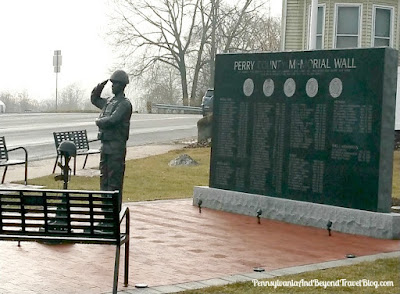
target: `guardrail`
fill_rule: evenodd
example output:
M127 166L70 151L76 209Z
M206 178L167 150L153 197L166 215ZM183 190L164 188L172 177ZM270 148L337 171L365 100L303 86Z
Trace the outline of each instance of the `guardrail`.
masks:
M151 106L151 110L150 108L149 113L163 113L192 114L200 114L202 113L202 109L201 107L187 106L176 105L162 104L158 104L152 103Z

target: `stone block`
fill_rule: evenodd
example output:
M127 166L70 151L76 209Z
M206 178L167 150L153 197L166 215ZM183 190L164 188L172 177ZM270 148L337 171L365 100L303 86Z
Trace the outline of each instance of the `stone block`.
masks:
M308 226L326 229L328 221L333 222L332 231L354 234L386 239L400 239L400 213L382 213L313 203L246 193L219 189L202 186L194 187L193 205L198 205L198 201L201 199L203 207L256 217L258 208L262 210L261 218L267 218L295 224Z

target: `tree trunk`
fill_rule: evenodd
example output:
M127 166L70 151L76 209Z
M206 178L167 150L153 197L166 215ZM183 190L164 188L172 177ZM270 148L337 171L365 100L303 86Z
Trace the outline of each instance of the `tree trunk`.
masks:
M205 45L207 41L207 34L209 29L210 19L209 17L205 22L205 17L206 13L202 12L204 13L201 13L202 23L203 28L202 31L201 38L198 51L197 54L197 58L193 76L191 94L190 99L191 97L191 106L199 106L201 103L201 101L196 101L197 95L197 89L200 71L204 64L203 55ZM214 8L212 5L211 10L212 12ZM201 11L203 11L202 8ZM201 98L198 99L201 100Z
M188 84L187 81L187 73L186 69L185 60L184 56L181 56L181 61L179 65L179 70L181 78L182 96L183 107L184 106L189 106Z

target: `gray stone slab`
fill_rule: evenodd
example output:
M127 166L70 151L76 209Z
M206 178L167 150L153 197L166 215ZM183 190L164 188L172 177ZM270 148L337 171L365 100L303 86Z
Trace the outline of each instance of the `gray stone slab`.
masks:
M220 278L216 278L214 279L210 279L199 281L201 283L208 287L211 286L219 286L228 284L229 283L225 280Z
M241 274L246 277L250 280L250 281L254 279L267 279L277 277L268 272L250 272L252 273L247 273Z
M233 275L221 277L221 279L225 280L230 283L244 282L249 281L249 278L243 275L239 274L235 275Z
M371 262L375 261L380 258L374 255L370 256L356 256L355 258L351 258L347 260L349 261L353 264L364 262Z
M121 294L159 294L164 293L159 291L158 291L153 288L131 288L133 289L121 290L116 293ZM110 294L113 292L108 292L108 294Z
M201 186L194 187L193 205L197 206L199 200L202 200L202 207L208 208L252 216L256 217L256 211L261 208L262 212L261 217L296 224L326 229L327 222L332 221L332 234L336 231L341 232L368 236L377 238L390 239L400 239L400 213L381 213L320 204L292 200L232 191L212 188Z
M187 283L183 283L175 285L182 288L183 288L187 290L191 290L204 288L205 286L206 285L199 282L189 282Z
M185 290L184 288L180 287L177 285L164 285L166 286L161 286L153 287L152 289L159 291L161 293L175 293L180 292Z
M400 257L400 249L399 247L399 251L391 252L382 253L375 255L378 256L380 258L391 258Z
M349 259L347 260L353 263L358 263L367 261L368 262L374 261L380 259L391 258L400 257L400 251L397 251L398 252L381 253L373 255L361 256L357 257L353 259ZM398 249L400 250L400 248Z
M337 260L314 264L309 265L310 271L327 269L342 266L346 266L350 265L354 263L354 260L352 259L347 259L343 260Z
M396 251L398 252L382 253L378 254L345 259L325 262L295 267L285 268L274 270L266 273L268 274L280 276L296 274L312 271L321 270L343 266L348 266L359 263L364 262L371 262L380 259L389 258L400 257L400 251Z
M116 293L121 294L160 294L164 292L161 292L149 287L150 288L131 288L124 290L126 288L122 288ZM111 291L112 292L107 292L107 294L111 294L113 292ZM106 294L105 292L104 294Z
M279 275L277 276L287 275L298 274L311 271L312 270L310 266L300 266L296 267L293 267L285 268L274 270L270 272L269 273L273 275Z

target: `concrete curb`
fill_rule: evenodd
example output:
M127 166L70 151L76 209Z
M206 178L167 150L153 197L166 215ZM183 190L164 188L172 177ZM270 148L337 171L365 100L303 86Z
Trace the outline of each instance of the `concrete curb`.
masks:
M132 287L128 289L118 291L119 294L159 294L176 293L187 290L192 290L206 288L212 286L220 286L240 282L248 282L257 279L267 279L277 277L282 277L288 275L297 274L319 270L358 264L364 262L369 262L381 259L396 258L396 257L400 258L400 251L363 256L349 259L336 260L313 264L284 268L270 271L245 273L234 275L230 275L218 278L204 280L178 284L172 285L167 285L144 288L134 288ZM102 294L109 294L112 292L106 292Z

